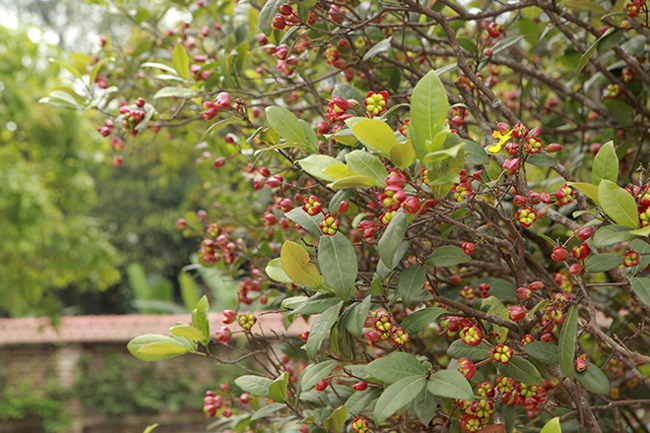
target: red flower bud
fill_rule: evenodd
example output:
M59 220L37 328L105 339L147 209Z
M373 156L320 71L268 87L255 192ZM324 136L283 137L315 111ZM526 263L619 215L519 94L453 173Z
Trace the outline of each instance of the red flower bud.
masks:
M553 260L558 262L562 262L568 259L568 253L566 249L561 247L555 247L551 256Z

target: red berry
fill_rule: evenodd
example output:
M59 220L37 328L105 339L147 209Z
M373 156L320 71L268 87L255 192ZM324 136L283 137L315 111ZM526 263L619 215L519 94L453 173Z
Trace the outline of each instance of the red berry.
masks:
M349 209L349 205L347 201L345 200L344 200L339 204L338 209L338 213L341 215L345 215Z
M363 391L367 389L368 387L367 383L362 381L358 382L359 383L354 384L352 388L356 391Z
M554 247L551 257L553 260L558 262L562 262L568 259L569 255L566 249L561 247L556 247L555 249Z
M318 392L323 392L329 385L329 381L328 383L327 379L322 379L316 386L317 393Z

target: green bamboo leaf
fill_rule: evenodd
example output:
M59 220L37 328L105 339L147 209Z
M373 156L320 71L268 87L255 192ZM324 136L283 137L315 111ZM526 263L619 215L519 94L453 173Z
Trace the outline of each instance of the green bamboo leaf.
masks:
M334 325L338 319L340 310L344 301L340 301L339 303L331 307L315 319L311 327L308 339L305 348L307 354L310 359L314 360L319 349L328 332Z
M474 400L474 395L471 386L467 380L461 373L456 370L441 370L431 375L427 387L428 391L435 395L442 397L466 400Z
M376 426L380 424L390 416L408 404L416 398L425 387L427 380L425 375L411 377L406 377L396 382L385 390L379 398L376 404L373 414Z
M635 200L627 191L609 180L604 179L599 183L598 194L600 204L604 211L609 216L618 224L635 229L639 227L639 223L638 212Z
M318 252L319 267L326 282L339 297L345 301L347 301L355 290L354 284L356 280L358 271L358 263L355 249L349 239L338 231L334 236L324 235L320 237Z
M285 241L282 247L281 254L281 260L282 268L288 276L294 283L311 288L316 288L322 283L322 278L316 266L310 263L309 255L305 249L297 243L290 241Z
M595 156L592 168L592 184L597 187L599 186L602 180L608 180L615 183L617 182L619 170L619 161L614 148L613 141L609 141L601 147L601 148Z
M567 377L571 378L573 375L574 366L575 348L577 337L577 329L579 312L576 306L572 305L567 313L559 338L559 362L562 373Z

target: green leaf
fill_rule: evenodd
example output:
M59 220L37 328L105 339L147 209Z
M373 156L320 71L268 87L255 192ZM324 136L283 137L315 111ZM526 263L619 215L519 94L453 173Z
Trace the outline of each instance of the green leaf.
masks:
M635 235L631 233L630 228L619 225L610 225L598 229L593 238L593 243L596 248L601 248L610 246L616 243L627 241L635 238Z
M152 424L148 426L147 426L143 432L144 433L151 433L155 428L159 426L159 424L157 423L153 424Z
M612 115L622 126L631 125L633 122L636 114L636 110L629 105L623 98L619 98L615 99L604 99L603 103L607 108Z
M552 167L557 165L559 163L555 159L548 155L543 154L535 154L531 155L526 159L526 163L528 163L534 166L541 167Z
M527 343L524 347L524 351L533 357L539 360L550 364L559 365L559 351L557 346L553 344L547 342L539 341L532 341L534 342Z
M364 323L368 315L371 305L371 296L367 295L363 301L355 304L348 309L349 313L348 318L346 322L346 329L352 334L358 337L361 337L363 329Z
M370 363L364 368L364 372L373 377L385 383L389 384L394 383L402 379L411 377L419 377L425 375L427 371L420 361L413 355L405 352L394 352L386 357L376 359Z
M436 136L443 128L443 123L449 109L449 104L446 91L438 76L435 71L429 71L418 83L413 90L411 101L410 126L413 130L414 134L411 138L418 157L423 157L426 152L427 142L432 142Z
M307 144L305 132L298 118L291 111L281 107L273 106L265 108L266 114L269 123L281 137L292 143Z
M360 106L364 107L364 97L355 87L348 84L340 84L335 87L333 93L332 91L332 96L339 96L345 99L353 99L357 101Z
M397 140L392 129L386 123L376 119L365 119L354 123L351 127L353 134L368 148L379 152L388 157L392 148L397 144Z
M142 356L164 356L164 359L184 354L190 351L188 348L176 343L166 342L159 342L142 345L136 352L135 356L141 359L148 360L141 357Z
M585 195L591 199L597 204L599 204L598 195L598 186L586 183L572 182L567 184L567 185L575 188Z
M567 7L579 11L588 11L595 12L598 17L603 15L607 13L605 8L599 4L591 0L563 0L562 4Z
M641 254L650 254L650 245L647 243L639 239L635 239L632 243L630 247L631 250ZM640 258L639 265L629 268L632 275L644 270L650 263L650 255L641 255Z
M151 334L136 337L127 344L128 349L131 354L140 359L146 361L154 361L168 359L186 352L190 350L186 347L182 346L178 341L173 338L166 336ZM148 353L139 351L144 347L152 344L165 344L178 346L182 349L173 348L170 352L156 353Z
M140 68L151 67L151 68L160 69L170 73L174 75L178 75L178 72L173 68L167 65L160 63L150 62L146 62L142 64L141 63Z
M271 260L268 264L265 269L266 274L274 281L282 283L291 283L292 281L286 274L282 268L281 261L280 257L275 259Z
M269 390L270 387L273 382L272 380L264 377L249 375L245 375L235 379L235 384L245 392L258 396L264 397L270 399L271 397Z
M208 341L208 337L200 330L194 327L184 323L180 323L175 326L170 328L170 332L174 335L187 338L190 340L200 342L204 342Z
M413 404L413 408L415 413L417 417L423 425L428 426L434 415L437 405L437 397L431 393L425 388L420 393L418 397L414 400Z
M69 63L64 62L53 58L49 58L48 61L52 63L54 63L62 67L67 70L71 73L76 77L80 79L82 78L82 74L81 73L76 67Z
M110 57L106 57L97 62L89 74L89 83L94 83L97 75L105 63L110 62L114 62L116 58Z
M377 54L391 51L391 43L392 37L387 37L389 38L383 40L376 44L371 48L367 51L362 60L362 62L366 62L374 58Z
M310 359L314 360L319 349L328 332L335 324L339 316L339 312L343 304L341 300L338 304L331 307L315 319L311 327L309 336L305 348L307 354Z
M472 165L485 165L489 163L489 158L483 147L479 144L468 140L464 140L465 145L464 149L466 153L466 163Z
M597 39L585 52L580 58L577 65L575 72L575 74L577 77L584 68L595 51L596 51L598 43Z
M287 387L289 378L288 373L289 372L285 372L273 381L269 388L269 393L274 401L280 403L284 403L286 399L287 395Z
M341 405L340 407L333 411L331 415L324 421L323 426L329 431L337 432L341 432L345 423L348 414L345 406Z
M298 120L303 130L306 139L306 143L311 150L317 152L319 148L318 139L316 134L312 128L308 123L301 119Z
M157 99L161 98L170 97L184 98L186 99L195 97L197 94L195 90L189 88L175 87L164 87L154 94L153 99Z
M328 360L315 364L311 364L306 367L302 373L300 379L300 385L301 389L307 391L312 389L323 379L329 376L340 363L334 360Z
M379 425L390 416L408 404L416 398L425 387L427 380L425 376L421 375L422 376L406 377L399 380L387 388L378 399L373 413L375 424Z
M458 339L450 344L447 350L447 353L451 358L458 359L465 357L469 359L474 362L481 361L490 357L489 350L479 346L471 346L462 342L462 340Z
M633 197L625 190L609 180L603 179L600 183L598 190L598 195L601 206L607 215L609 216L618 224L633 228L639 228L639 221L636 203Z
M252 416L250 420L253 421L264 418L271 414L287 407L286 404L280 403L273 403L263 407L255 412Z
M650 278L640 278L636 277L630 279L631 286L633 290L639 298L646 306L650 307Z
M623 264L623 256L618 254L610 253L600 254L594 255L589 258L586 263L585 271L594 273L597 272L604 272L620 266Z
M473 400L474 398L472 387L464 376L459 372L455 370L441 370L431 375L427 387L428 391L435 395L442 397L466 400Z
M258 20L258 25L260 29L266 36L270 36L273 30L270 28L273 17L278 12L277 8L284 3L284 0L267 0L260 12Z
M373 178L358 175L344 178L328 184L327 187L334 189L359 188L369 188L375 186L376 182Z
M298 225L309 232L316 236L320 236L322 234L319 225L323 218L321 214L311 216L300 207L293 209L285 214L285 216Z
M189 57L185 48L182 44L179 43L174 47L172 55L172 63L179 76L187 80L188 80L190 76L189 65L190 62Z
M358 173L363 176L371 178L376 181L376 186L385 187L388 173L385 167L379 158L365 151L355 150L345 156L346 161L351 170Z
M636 229L629 232L630 234L638 236L646 236L650 235L650 226L646 226L639 229Z
M431 163L449 158L454 158L458 156L459 152L464 150L465 142L461 143L446 149L444 149L429 153L424 157L424 162Z
M524 383L530 386L542 385L543 381L539 372L531 362L520 356L513 356L508 364L500 366L501 371L506 375L516 380L516 381Z
M406 305L410 305L413 298L422 290L427 279L425 270L421 265L416 263L408 267L400 276L399 281L398 292L402 297L403 301Z
M607 377L597 366L590 364L583 372L579 372L574 368L573 374L576 381L584 388L591 393L608 395L610 391L610 385Z
M554 417L544 425L540 433L562 433L562 431L560 425L560 418L558 417Z
M319 267L326 282L338 296L346 302L355 290L354 284L356 280L358 271L358 265L356 253L352 244L346 236L339 232L333 236L325 235L321 236L319 243L318 252Z
M235 118L227 118L219 121L210 126L204 133L201 138L201 140L202 140L211 133L212 133L230 124L240 120L241 119Z
M353 393L348 399L345 404L345 405L349 412L353 414L357 414L365 410L379 397L383 390L379 388L374 387L370 387L366 390Z
M573 375L575 351L575 345L577 338L577 329L579 312L576 306L572 305L569 309L560 333L558 345L559 349L559 363L562 373L567 377L571 378Z
M490 296L482 300L481 308L485 306L485 305L489 305L487 312L506 321L510 320L509 314L507 308L503 304L496 296ZM492 330L496 333L498 337L496 340L497 343L502 343L506 340L508 333L508 328L503 327L493 324L492 325Z
M303 315L320 314L340 302L340 298L330 293L319 293L309 298L293 311L291 314L296 315Z
M393 163L399 168L404 169L408 168L413 162L416 156L416 153L411 141L412 140L408 140L403 143L398 143L393 146L390 151L390 158Z
M294 283L311 288L316 288L322 283L322 278L316 266L310 263L309 254L303 247L296 243L291 241L285 241L281 250L281 261L282 267L287 275Z
M601 37L598 42L597 49L599 53L603 53L608 51L618 45L624 33L623 29L619 29L609 28Z
M384 264L391 269L394 267L393 259L396 252L402 243L407 227L407 216L402 209L399 209L388 224L387 228L378 243L378 249L379 255Z
M192 310L199 300L199 290L195 280L193 276L186 272L181 272L178 276L178 280L181 290L181 295L185 306L188 310Z
M602 180L607 180L616 183L617 181L619 170L619 161L613 145L613 141L609 141L601 147L601 148L595 156L592 168L592 184L597 188ZM585 193L586 195L591 196Z
M461 248L454 246L443 246L436 249L427 259L425 263L429 266L442 267L448 267L472 261L471 257L465 254Z
M431 323L443 314L448 313L445 309L434 307L430 308L425 308L410 314L402 321L401 326L409 336L413 337L428 326Z

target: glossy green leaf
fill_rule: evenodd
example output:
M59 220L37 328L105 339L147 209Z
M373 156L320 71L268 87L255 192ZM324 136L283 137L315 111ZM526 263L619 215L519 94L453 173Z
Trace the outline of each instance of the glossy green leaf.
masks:
M596 50L598 43L598 39L591 44L591 45L582 55L579 60L575 71L575 75L578 76L582 71Z
M319 148L318 139L316 134L313 128L308 123L301 119L298 119L304 133L306 139L305 144L313 151L317 152Z
M235 118L227 118L219 121L211 125L204 133L201 138L202 141L206 136L230 124L240 120L241 119Z
M559 351L557 346L553 344L547 342L541 341L532 341L534 342L527 343L524 347L524 351L533 357L539 360L550 364L559 365Z
M449 158L454 158L458 156L459 152L464 151L465 143L461 143L446 149L444 149L429 153L424 157L424 162L431 163Z
M586 261L585 271L594 273L597 272L604 272L620 266L623 264L623 256L619 254L609 253L601 254L593 255Z
M572 305L569 309L560 333L558 346L559 348L559 363L561 371L565 376L570 378L573 376L575 352L575 346L577 339L577 329L579 312L576 306Z
M323 379L329 376L340 363L334 360L329 360L314 364L308 365L302 373L300 379L300 386L304 391L308 391L312 389Z
M244 375L246 376L241 376L235 379L235 384L245 392L250 394L267 398L271 398L269 390L270 387L273 382L272 380L264 377L249 375Z
M458 339L450 344L447 350L447 353L451 358L458 359L465 357L469 359L474 362L481 361L490 357L489 350L484 347L487 347L483 345L475 346L471 346L462 342L462 340Z
M639 298L646 306L650 307L650 278L640 278L636 277L630 279L631 287L635 293Z
M340 302L340 298L334 294L330 293L319 293L310 297L295 309L292 314L297 315L305 315L320 314Z
M320 236L322 234L319 225L323 218L322 214L311 216L300 207L293 209L285 214L285 216L298 225L312 234L316 236Z
M378 157L368 152L359 150L355 150L345 155L346 161L351 170L363 176L371 178L375 180L377 186L382 187L386 186L386 179L388 173L384 165Z
M187 338L193 341L204 342L208 340L208 337L200 330L188 324L181 323L170 328L170 332L174 335Z
M351 295L355 290L354 284L356 280L358 271L358 264L355 250L349 239L339 232L332 236L324 235L320 237L318 252L319 267L326 282L341 299L347 301Z
M264 5L259 15L258 20L258 26L261 31L267 36L271 35L272 31L271 27L272 20L274 15L278 13L278 7L284 3L284 0L267 0Z
M413 337L428 326L431 323L439 317L448 312L442 308L433 307L431 308L425 308L414 312L410 314L404 319L400 325L409 336Z
M602 6L594 1L590 0L563 0L562 4L567 7L579 11L588 11L595 12L597 16L601 16L607 13L607 10Z
M650 226L646 226L641 228L630 231L630 234L638 236L649 236L650 234Z
M399 281L398 292L402 297L403 301L406 305L410 305L411 301L423 288L426 281L427 281L425 269L419 264L411 264L400 276Z
M275 281L282 283L291 283L292 281L286 274L282 268L281 262L281 258L277 258L270 261L266 267L265 271L268 277Z
M610 391L610 385L607 377L595 364L590 364L583 372L579 372L574 368L573 374L576 381L584 388L588 391L597 394L601 394L608 395Z
M507 365L501 365L500 368L504 375L511 377L517 381L532 386L542 385L543 381L539 372L531 362L520 356L514 355Z
M393 146L397 145L397 140L392 129L386 123L376 119L364 119L353 124L351 128L355 136L368 148L379 152L386 156L390 155L390 152Z
M358 337L362 337L363 327L366 319L371 306L371 296L366 296L362 302L356 302L353 306L349 307L349 317L346 323L346 329L352 334Z
M362 60L362 62L367 62L374 58L377 54L382 53L391 52L391 43L392 37L387 37L389 38L384 39L373 46L367 51Z
M281 254L281 260L282 268L286 274L294 283L311 288L316 288L321 284L322 278L316 266L310 263L309 255L305 249L297 243L290 241L285 241L282 247Z
M251 421L253 421L264 418L271 414L276 412L282 409L286 409L287 408L286 404L280 403L273 403L265 406L256 411L251 417Z
M153 99L157 99L169 97L186 98L184 99L196 97L197 93L193 89L181 87L164 87L158 91L154 94Z
M320 179L330 182L336 181L337 179L331 176L324 174L325 169L333 165L344 165L343 162L326 155L312 155L308 157L297 161L301 168L309 174Z
M176 343L166 342L157 342L143 345L135 352L135 356L148 361L140 356L161 356L165 359L184 354L190 351L189 349Z
M423 425L428 426L432 419L435 413L437 406L437 397L431 393L425 388L420 393L417 398L413 402L413 407L415 414L420 421Z
M174 75L178 75L178 72L173 68L167 65L159 63L153 62L146 62L142 64L141 63L140 68L150 67L151 68L160 69L170 73Z
M188 81L190 75L189 66L190 62L189 57L185 48L182 43L178 43L174 48L172 54L172 63L178 75Z
M425 376L421 375L422 376L406 377L399 380L387 388L378 399L373 413L375 424L379 425L390 416L414 400L426 386L427 380Z
M80 79L82 78L82 75L80 71L73 65L53 58L49 58L48 60L49 62L54 63L62 67L72 74L76 77Z
M479 144L468 140L464 140L465 145L464 149L466 154L466 163L472 165L485 165L489 163L489 158L483 147Z
M378 243L378 251L381 259L385 265L392 269L393 267L393 259L404 238L407 227L407 216L401 208L393 217L389 223L384 233Z
M641 254L649 254L649 255L641 255L640 258L639 265L629 268L632 275L644 270L644 269L650 265L650 248L649 244L639 239L635 239L630 246L630 250L634 251Z
M535 154L531 155L526 159L526 163L539 167L552 167L557 165L558 163L554 158L548 155L543 154Z
M362 411L367 410L370 405L380 396L383 390L379 388L375 387L370 387L364 391L360 391L353 393L347 401L346 401L345 405L349 412L353 414L357 414Z
M385 383L394 383L401 379L411 377L418 377L426 374L427 370L417 358L411 354L403 352L394 352L386 357L376 359L370 363L364 368L364 372L373 377Z
M634 239L635 235L631 233L631 228L619 225L610 225L608 226L602 227L597 230L593 238L593 243L596 248L601 248L610 246L616 243L622 242Z
M635 200L627 191L609 180L604 179L599 183L598 194L600 204L606 214L614 220L618 224L632 228L639 228L639 223L638 212Z
M489 296L488 298L483 298L481 306L483 310L483 306L489 305L487 312L492 315L498 317L507 321L510 320L508 309L504 305L497 297L493 296ZM493 332L497 334L496 342L501 343L505 342L508 334L508 328L507 328L493 324L491 324Z
M311 327L309 336L305 348L307 354L310 359L314 360L319 349L328 332L334 325L338 319L340 310L343 304L341 300L338 304L331 307L315 319Z
M568 183L568 186L574 187L586 196L593 200L597 204L599 204L598 195L598 187L595 185L586 183L576 182Z
M330 188L334 189L359 188L369 188L375 186L376 182L373 178L372 178L359 175L355 176L351 176L343 179L337 180L327 185Z
M330 416L324 421L323 426L329 431L338 432L342 432L348 413L346 407L342 405L334 410Z
M462 263L466 263L472 261L471 257L465 254L461 248L447 245L438 248L426 259L426 266L445 267L454 266Z
M146 427L144 431L143 429L143 433L151 433L155 428L159 426L159 424L157 423L153 424L152 424Z
M294 143L307 144L307 139L302 126L298 118L291 111L282 107L272 106L266 108L266 114L269 123L280 136L289 142Z
M449 104L445 88L439 78L435 71L429 71L418 83L413 90L411 99L410 128L413 128L414 134L411 138L418 157L423 157L426 152L427 146L427 142L433 142L434 138L443 128L443 123L449 110Z
M391 148L390 153L390 158L393 163L399 168L404 169L408 168L413 162L415 160L416 154L415 150L410 139L403 143L397 143Z
M285 402L287 395L287 388L289 377L288 372L284 372L284 373L274 380L269 387L269 393L272 399L277 402L281 403Z
M427 387L428 391L435 395L442 397L466 400L474 400L474 395L471 386L467 380L461 373L456 370L441 370L431 375Z
M340 84L335 87L333 93L332 91L332 96L339 96L345 99L353 99L357 101L361 107L364 105L364 97L354 86L347 84Z
M599 53L603 53L608 51L618 45L624 33L624 29L619 29L609 28L603 35L599 40L598 43L597 49Z
M608 180L615 183L617 182L619 170L619 161L613 145L613 141L609 141L601 147L601 148L595 156L592 168L592 184L597 188L602 180Z
M562 433L561 427L560 424L560 418L558 417L554 417L544 425L540 433Z

